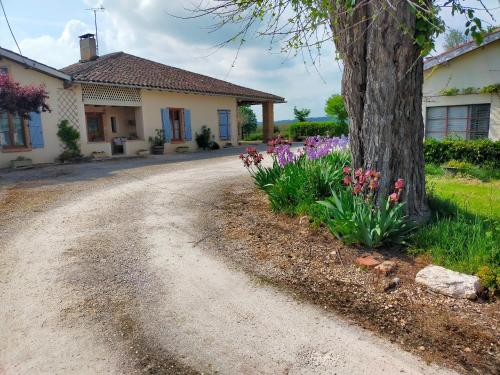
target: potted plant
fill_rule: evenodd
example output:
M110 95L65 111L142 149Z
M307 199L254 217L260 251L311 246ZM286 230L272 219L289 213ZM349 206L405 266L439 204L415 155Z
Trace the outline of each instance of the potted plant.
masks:
M164 154L164 148L165 140L164 133L162 129L156 129L155 132L156 133L154 137L149 137L149 142L151 146L151 153L154 155L160 155Z
M32 159L26 158L22 156L19 156L19 157L13 160L11 160L11 167L15 169L20 168L24 168L31 167L32 165Z

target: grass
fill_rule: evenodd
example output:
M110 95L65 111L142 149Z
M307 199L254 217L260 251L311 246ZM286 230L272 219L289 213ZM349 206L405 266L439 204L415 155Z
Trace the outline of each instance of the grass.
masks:
M500 288L500 193L500 180L483 181L452 177L439 172L439 167L426 166L427 182L431 192L430 205L434 215L431 222L417 231L413 237L410 252L415 254L426 253L431 254L433 263L461 272L480 275L483 285L493 290Z

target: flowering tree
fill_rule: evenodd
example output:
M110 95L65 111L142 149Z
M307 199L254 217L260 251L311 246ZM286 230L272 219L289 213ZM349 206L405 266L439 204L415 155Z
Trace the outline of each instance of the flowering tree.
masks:
M46 101L49 97L44 85L36 86L31 85L25 86L21 86L18 82L14 81L7 75L0 75L0 112L6 112L21 115L19 116L28 117L30 112L42 112L51 111Z

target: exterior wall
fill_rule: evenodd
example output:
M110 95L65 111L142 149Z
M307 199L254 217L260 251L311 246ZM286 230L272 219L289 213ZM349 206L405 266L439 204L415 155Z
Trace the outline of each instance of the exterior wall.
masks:
M18 152L7 152L0 147L0 168L10 167L10 161L20 157L32 159L34 163L50 163L54 161L62 151L62 147L57 136L57 125L60 120L60 110L58 100L58 91L63 89L63 81L33 70L28 69L21 65L6 59L0 59L0 67L6 67L11 77L22 85L37 85L44 84L49 95L48 104L52 112L45 112L41 114L41 118L44 142L44 147Z
M231 144L237 144L238 135L237 122L237 102L234 97L214 96L174 93L149 90L142 90L142 112L144 132L144 138L147 139L155 134L155 129L162 129L161 112L161 108L182 108L191 110L192 141L181 144L171 143L165 145L166 153L175 152L176 147L183 145L189 146L190 150L197 150L197 145L195 139L196 132L199 132L204 124L211 129L217 143L222 147L229 141L221 141L219 137L219 125L218 110L231 110Z
M440 95L441 90L448 88L456 88L461 90L470 87L479 88L496 83L500 83L500 41L497 41L483 47L467 53L448 62L429 69L424 72L423 99L423 106L422 110L424 121L426 121L426 115L427 107L478 104L485 104L489 103L491 106L490 119L489 138L496 140L500 139L500 98L499 94L481 94L445 96Z

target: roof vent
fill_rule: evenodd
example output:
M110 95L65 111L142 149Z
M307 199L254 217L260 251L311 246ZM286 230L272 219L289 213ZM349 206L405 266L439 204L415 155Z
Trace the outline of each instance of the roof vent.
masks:
M81 57L80 62L85 62L97 59L97 52L95 35L90 33L80 36L80 51Z

